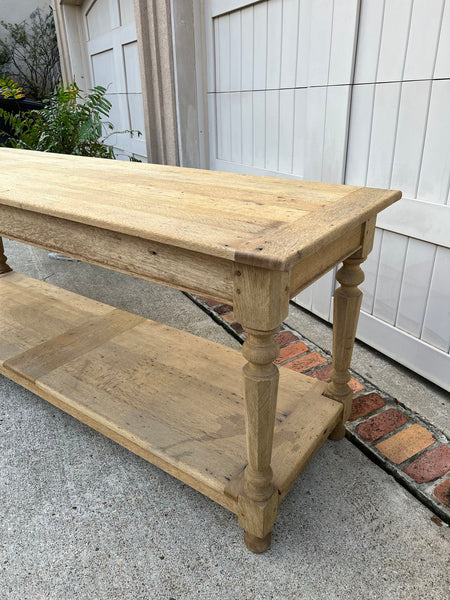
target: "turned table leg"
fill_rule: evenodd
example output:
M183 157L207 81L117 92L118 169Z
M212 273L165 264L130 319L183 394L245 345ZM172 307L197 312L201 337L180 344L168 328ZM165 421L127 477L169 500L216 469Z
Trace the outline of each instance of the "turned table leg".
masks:
M340 285L335 292L334 297L333 342L333 368L331 372L331 380L324 393L328 397L335 399L343 404L343 411L341 420L329 437L333 440L341 440L345 435L345 424L351 412L353 393L348 383L351 377L349 372L362 298L362 293L358 287L364 280L364 274L360 266L372 248L375 225L375 219L363 225L362 236L362 246L358 251L343 261L343 266L336 272L336 278Z
M0 236L0 275L6 274L12 270L7 263L7 258L4 253L4 249L3 242L2 238Z
M273 362L279 354L279 348L273 338L283 320L288 314L289 298L288 273L274 272L246 265L237 265L235 270L234 289L234 309L235 317L242 325L247 334L247 338L243 346L243 354L248 362L243 368L247 453L248 463L244 472L243 485L238 498L238 522L244 529L244 541L251 551L259 553L265 551L271 544L271 529L276 519L278 504L278 490L273 486L272 478L271 459L279 376L278 368Z
M245 530L244 540L248 548L254 552L262 552L270 546L272 526L276 518L278 503L278 492L272 484L273 473L270 464L271 458L279 377L278 368L273 362L279 354L279 348L272 338L279 328L268 332L256 331L246 327L248 337L243 347L243 355L248 361L243 370L248 464L244 473L243 493L239 498L239 521Z

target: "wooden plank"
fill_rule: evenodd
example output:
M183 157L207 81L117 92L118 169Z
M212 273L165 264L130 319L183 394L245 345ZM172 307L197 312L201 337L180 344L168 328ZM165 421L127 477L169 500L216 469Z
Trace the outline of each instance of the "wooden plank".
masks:
M297 53L299 32L298 30L300 3L299 0L283 0L282 23L281 48L280 88L296 88Z
M314 282L311 287L312 293L311 311L319 316L330 323L332 319L331 316L332 300L334 289L335 280L333 271L328 271Z
M263 169L265 168L266 140L266 91L255 91L253 94L253 108L252 112L253 116L253 166Z
M280 122L280 94L279 90L268 90L265 94L265 117L266 121L265 128L266 135L265 142L265 168L274 171L278 171L279 162L278 161L278 153L280 141L280 132L279 128Z
M355 53L358 34L359 0L335 0L333 8L333 19L331 37L330 57L329 62L328 85L340 85L353 83L353 77Z
M417 198L421 200L441 204L446 204L448 191L448 183L450 176L450 162L448 158L448 141L450 137L450 112L447 108L450 104L450 79L439 81L433 81L431 95L428 120L418 187Z
M243 92L241 95L242 123L242 163L245 165L253 165L253 138L254 134L253 127L253 92Z
M385 2L369 2L365 1L361 2L359 22L358 47L355 60L355 70L354 83L371 83L376 81L382 30L385 6Z
M450 392L450 355L402 331L362 311L360 315L357 334L357 338L395 360L400 356L404 365L416 373L435 383Z
M391 83L389 84L380 84L375 87L375 93L370 144L370 152L368 162L367 178L366 185L382 187L389 186L391 170L394 157L398 114L401 91L401 83Z
M333 22L333 0L317 0L311 3L310 20L310 27L311 31L309 40L310 44L309 50L308 81L308 86L326 86L328 83L330 59L331 37Z
M330 235L334 238L369 218L398 199L399 193L382 190L362 190L355 195L357 187L283 179L273 179L145 164L129 164L116 161L6 149L0 149L2 180L0 187L0 204L63 219L72 224L83 224L221 258L254 264L282 271L297 261L298 252L306 252L313 239L318 246ZM9 236L1 222L0 233Z
M325 181L331 181L343 183L346 165L347 144L350 102L351 86L341 85L339 86L329 86L327 89L327 94L325 116L325 124L323 141L321 179Z
M284 247L282 253L285 260L284 267L290 269L301 260L316 252L325 245L331 243L366 221L401 197L401 192L391 191L380 194L380 189L360 188L348 195L345 203L328 205L321 212L321 220L322 230L320 234L310 223L314 222L314 213L309 214L288 227L284 228L280 227L277 232L280 237L279 245ZM241 262L247 262L256 266L269 265L281 267L281 264L275 262L278 258L272 250L272 241L269 235L264 238L243 243L236 254L236 261ZM259 253L255 256L262 256L267 260L259 262L251 251ZM252 248L248 246L257 242L258 246Z
M399 301L398 312L395 326L404 331L418 338L419 338L422 330L423 322L434 263L436 248L433 244L426 243L418 240L409 239L406 257Z
M242 162L242 137L243 133L242 128L242 117L241 96L240 92L234 92L230 94L230 105L231 149L231 162Z
M436 251L435 263L431 280L427 305L425 313L421 338L425 341L445 352L449 352L450 340L450 312L449 308L450 286L450 249L446 248L438 247Z
M412 12L409 36L403 76L405 80L420 79L431 79L434 73L437 49L439 43L443 12L445 0L437 0L433 2L426 0L414 0Z
M390 232L384 232L379 261L373 312L373 315L391 324L395 323L405 260L407 248L408 240L405 236L401 236Z
M241 64L242 66L242 40L241 17L241 11L237 11L229 14L229 38L230 50L229 54L230 68L230 91L240 91L242 87Z
M297 89L293 91L295 96L294 109L293 138L294 136L292 163L292 172L296 177L304 178L306 158L307 153L306 148L307 114L306 116L307 104L307 90L303 89Z
M70 317L67 321L67 332L48 337L45 343L0 363L0 372L97 430L235 512L237 508L235 500L228 490L233 479L238 478L247 462L240 375L244 360L239 352L70 293L45 283L36 284L28 278L14 273L1 278L0 289L4 297L17 293L18 285L25 291L28 287L39 305L34 312L34 323L27 322L27 330L37 329L45 321L41 310L46 307L49 296L54 299L53 313L58 316L70 298L82 309L84 324L73 330ZM282 368L275 431L277 454L274 462L284 494L320 444L341 411L340 405L321 396L317 380ZM14 310L14 302L1 305L2 323L4 315L21 330L21 313ZM89 315L99 310L99 305L106 313L93 319ZM66 345L67 338L73 338L74 346ZM113 313L115 322L111 330L110 318Z
M210 296L228 302L232 299L232 262L165 245L77 223L69 223L62 219L0 205L0 230L10 238L71 256L85 261L183 290Z
M253 37L254 41L253 68L253 90L266 90L267 58L267 35L268 19L267 15L268 7L268 2L257 3L253 8L254 12L254 23Z
M216 19L217 26L216 33L217 33L216 38L215 57L217 73L217 92L229 92L231 88L231 75L230 52L230 15L225 15Z
M403 198L396 203L379 214L377 222L379 227L397 233L435 244L445 247L450 248L450 206L430 202L426 202L408 198Z
M230 93L221 93L217 95L217 128L218 142L217 146L218 152L217 157L226 160L231 160L231 114Z
M370 153L370 143L371 139L375 89L375 85L360 85L352 87L351 112L350 110L345 181L345 183L353 185L366 185L368 168Z
M301 0L299 8L298 31L298 44L296 62L297 66L296 71L296 87L299 88L309 86L310 55L311 27L311 20L312 2Z
M444 2L444 10L442 16L441 28L434 72L433 77L438 79L449 78L450 76L450 6L449 2Z
M422 159L424 143L426 132L431 89L431 81L423 82L406 82L402 83L401 95L397 123L397 131L392 168L391 185L397 189L402 189L402 193L407 197L412 198L416 197ZM413 122L415 127L410 127Z
M384 3L384 11L380 50L376 81L380 82L397 81L401 81L403 77L405 59L409 35L413 2L412 0L392 0Z
M31 279L13 271L1 280L0 293L1 318L0 323L0 361L6 361L10 358L65 332L68 327L77 327L83 322L91 318L99 318L110 312L110 308L98 302L93 301L87 306L85 302L79 300L80 296L64 290L59 290L56 298L53 288L40 281ZM39 321L35 318L37 309L41 317Z
M320 181L322 178L323 154L323 143L325 135L327 95L328 87L309 88L306 92L306 120L305 145L306 149L305 154L305 166L303 175L307 179Z
M3 363L5 368L28 378L34 382L38 379L43 377L60 366L77 358L102 345L109 340L122 332L127 331L144 321L144 318L117 309L113 309L108 313L102 316L91 317L78 326L67 330L63 333L41 343L26 351L16 355ZM34 305L33 309L40 314L40 305Z
M278 158L278 170L287 173L292 173L293 148L294 142L294 90L280 90L279 95L279 135Z
M267 21L268 25L266 34L267 36L267 60L265 88L269 90L276 90L280 88L281 66L282 34L283 30L283 0L271 0L267 5Z
M280 502L284 497L292 485L337 424L342 412L342 405L330 399L324 397L322 393L326 384L321 382L303 396L304 404L301 409L295 410L280 424L276 428L273 445L272 466L274 473L274 483L280 493ZM295 446L289 441L291 437L295 436L297 440ZM324 423L328 423L327 427L323 427Z
M360 285L363 292L362 309L372 315L375 295L378 270L383 232L380 228L376 228L374 238L374 243L373 248L366 261L363 268L365 276L365 281Z
M290 298L294 297L344 259L359 249L361 242L361 227L358 226L347 234L344 239L339 239L328 245L324 251L318 256L312 255L297 264L291 271L290 284ZM329 292L325 299L329 302ZM331 292L331 284L328 291ZM328 321L328 312L326 318Z
M254 41L254 26L253 7L251 6L240 11L241 19L241 89L249 91L253 89Z

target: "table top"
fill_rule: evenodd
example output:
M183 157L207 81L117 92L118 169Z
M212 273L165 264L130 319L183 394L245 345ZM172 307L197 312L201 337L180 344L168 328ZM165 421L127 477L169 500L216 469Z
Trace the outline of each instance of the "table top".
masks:
M233 261L276 270L288 270L302 259L337 239L375 215L401 197L401 192L371 188L226 173L212 171L45 153L0 147L0 204L11 206L131 235Z

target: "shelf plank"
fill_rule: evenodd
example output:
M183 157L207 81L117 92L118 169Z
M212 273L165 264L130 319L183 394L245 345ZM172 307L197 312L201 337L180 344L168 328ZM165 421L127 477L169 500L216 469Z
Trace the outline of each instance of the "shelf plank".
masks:
M93 301L13 272L0 279L0 372L236 513L240 476L246 465L246 447L243 402L241 392L241 370L244 360L239 352L166 326ZM275 484L283 497L304 467L332 430L340 415L342 405L321 395L324 383L286 369L281 369L272 464Z

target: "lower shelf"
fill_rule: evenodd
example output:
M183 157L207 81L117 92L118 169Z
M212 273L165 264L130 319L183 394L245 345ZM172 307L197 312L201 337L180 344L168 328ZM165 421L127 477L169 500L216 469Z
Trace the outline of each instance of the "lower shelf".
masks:
M241 474L246 466L246 449L243 402L241 392L241 371L244 361L239 352L13 272L0 278L0 372L85 423L236 513ZM321 395L324 384L306 376L281 368L272 463L275 484L282 498L334 427L341 412L340 404Z

